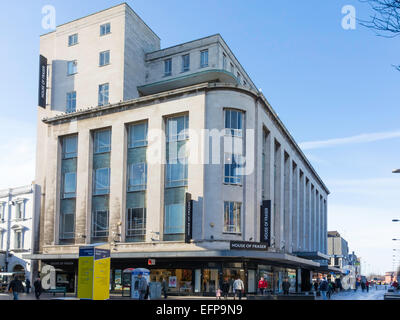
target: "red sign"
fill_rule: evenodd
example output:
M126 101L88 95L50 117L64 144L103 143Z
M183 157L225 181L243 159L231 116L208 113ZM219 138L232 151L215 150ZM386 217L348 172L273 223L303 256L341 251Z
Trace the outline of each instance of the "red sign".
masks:
M148 259L148 265L155 265L156 263L155 259Z

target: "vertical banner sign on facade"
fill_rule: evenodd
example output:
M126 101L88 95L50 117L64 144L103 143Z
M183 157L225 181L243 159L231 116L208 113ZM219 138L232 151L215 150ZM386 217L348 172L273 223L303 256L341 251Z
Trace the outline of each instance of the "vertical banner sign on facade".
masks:
M109 299L110 269L110 250L106 249L97 248L93 246L83 247L79 248L78 279L78 298L82 299L99 300L104 300Z
M193 214L193 201L191 198L191 194L186 192L185 197L185 243L189 243L192 238L192 228L193 222L192 224Z
M260 215L260 242L265 243L270 247L271 231L271 200L266 200L262 202L262 203Z
M38 102L38 106L43 107L41 108L46 108L47 85L47 60L44 56L40 55L40 60L39 65L40 63L39 76L39 85Z

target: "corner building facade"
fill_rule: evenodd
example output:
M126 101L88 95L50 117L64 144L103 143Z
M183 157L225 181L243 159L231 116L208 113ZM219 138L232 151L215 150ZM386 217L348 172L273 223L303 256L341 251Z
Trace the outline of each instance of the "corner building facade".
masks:
M40 213L40 249L29 257L40 261L40 265L52 264L71 291L76 291L78 247L90 243L111 243L112 291L121 291L123 283L123 269L145 267L151 270L151 281L168 278L170 294L214 294L224 279L230 281L238 275L245 281L247 293L256 292L258 277L265 276L272 291L279 292L284 278L289 278L292 283L292 291L308 290L313 271L327 270L327 199L329 191L262 94L256 87L219 34L160 50L160 39L134 12L126 3L59 26L54 32L41 36L41 55L47 58L47 95L45 108L38 108L38 117L36 182L42 189ZM187 228L188 193L192 198L191 222ZM207 136L208 131L218 132L217 138ZM250 244L241 249L231 244ZM252 243L266 245L252 247Z

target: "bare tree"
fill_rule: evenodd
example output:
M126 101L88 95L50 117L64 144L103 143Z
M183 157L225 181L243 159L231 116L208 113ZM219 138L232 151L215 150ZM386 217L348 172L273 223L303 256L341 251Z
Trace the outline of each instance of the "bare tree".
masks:
M396 37L400 35L400 0L359 0L362 2L368 3L374 11L374 14L370 16L370 20L366 21L361 20L360 22L363 26L367 27L376 31L378 35L383 37L392 38ZM393 66L400 72L400 66Z

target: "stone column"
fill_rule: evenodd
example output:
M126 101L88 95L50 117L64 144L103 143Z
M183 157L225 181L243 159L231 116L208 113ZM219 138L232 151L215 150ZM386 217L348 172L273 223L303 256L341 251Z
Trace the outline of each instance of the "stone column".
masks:
M46 177L45 183L46 185L44 224L44 245L50 245L58 243L58 219L59 207L61 175L61 171L59 166L61 149L57 136L52 132L48 134L47 158ZM49 131L53 131L50 127Z
M87 230L88 217L90 216L91 198L91 188L92 184L90 180L92 167L90 160L91 150L92 152L91 144L91 138L89 129L81 129L78 136L78 146L77 169L76 207L75 216L75 244L84 244L90 242L90 236Z
M292 219L293 215L292 206L292 183L293 168L291 159L289 155L285 153L284 158L284 227L283 231L285 244L285 252L292 252L292 244L293 240L292 233Z
M119 241L123 240L118 235L122 229L120 225L125 219L126 195L126 151L127 147L126 140L125 127L123 123L117 123L112 126L110 165L111 170L109 204L109 241Z
M292 235L293 251L299 251L300 241L300 189L299 168L294 162L292 172L293 172L292 185Z

